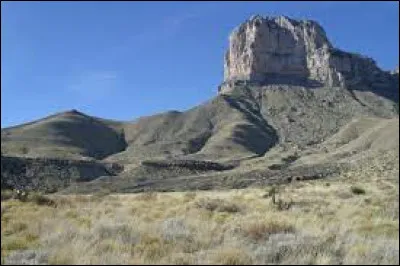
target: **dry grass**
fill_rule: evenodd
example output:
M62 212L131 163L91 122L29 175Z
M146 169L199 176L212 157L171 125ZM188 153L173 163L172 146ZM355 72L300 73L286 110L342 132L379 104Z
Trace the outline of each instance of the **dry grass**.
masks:
M293 225L280 221L269 221L265 222L252 222L248 224L243 225L243 229L242 229L244 236L245 236L253 240L258 241L266 239L268 239L270 235L281 233L294 233L295 229Z
M232 213L239 212L240 208L237 204L221 199L219 199L203 198L194 203L197 208L201 208L210 211L227 212Z
M279 187L278 197L293 199L293 205L287 211L279 211L271 204L271 197L263 198L267 188L223 191L207 191L183 193L174 192L162 193L149 192L137 195L105 194L92 196L46 196L45 204L38 204L43 200L22 202L11 198L1 203L1 249L3 262L20 262L24 254L47 254L40 259L48 263L63 264L262 264L399 264L399 242L398 167L391 170L377 171L366 168L351 171L333 179L301 182ZM351 187L362 187L366 194L353 194Z

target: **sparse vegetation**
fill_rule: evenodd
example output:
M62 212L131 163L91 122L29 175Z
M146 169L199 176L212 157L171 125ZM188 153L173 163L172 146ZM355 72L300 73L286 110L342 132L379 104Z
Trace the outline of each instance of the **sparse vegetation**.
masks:
M286 157L285 156L282 160L285 164L289 164L295 161L299 158L299 156L296 152L296 154L290 155Z
M2 256L4 262L18 262L18 252L25 251L48 254L42 258L43 263L66 264L230 264L362 264L395 264L399 263L398 220L398 189L394 186L384 185L372 175L363 175L363 189L368 189L369 201L359 197L337 197L344 191L349 191L347 182L354 182L356 172L350 172L341 178L331 179L328 187L325 180L303 181L301 186L291 183L281 187L224 191L170 192L164 193L148 192L124 195L112 194L102 196L102 200L93 200L93 196L29 195L27 201L23 202L13 198L2 201L1 229L2 235ZM279 199L293 198L293 205L283 213L277 206ZM275 196L275 204L266 204ZM395 172L385 171L387 177ZM57 205L49 204L50 197ZM267 194L268 200L261 196Z
M21 153L25 155L26 154L30 151L29 150L26 146L22 146L21 149Z
M4 189L6 190L1 190L1 199L2 201L10 199L13 197L13 191L9 189Z
M194 203L197 208L199 208L204 209L209 211L228 212L233 213L238 212L240 211L240 207L236 204L231 202L225 201L227 200L217 199L203 198Z
M33 194L29 195L29 200L30 200L38 205L43 205L52 207L56 207L57 203L53 200L47 196L44 195L40 193L31 193Z
M285 200L281 198L277 197L279 190L277 186L271 186L266 194L263 195L263 198L271 198L271 202L276 209L281 211L283 210L287 210L292 206L293 202L293 200L292 199L288 200Z
M362 188L358 186L353 186L350 188L352 193L357 195L364 194L366 193L365 189Z
M294 226L290 224L280 221L276 221L272 220L274 221L262 222L251 222L248 224L243 225L243 226L242 230L244 235L250 239L257 241L268 239L270 235L281 233L294 233L295 231Z
M137 201L138 200L147 201L152 201L157 199L157 193L153 191L148 191L144 192L136 196Z

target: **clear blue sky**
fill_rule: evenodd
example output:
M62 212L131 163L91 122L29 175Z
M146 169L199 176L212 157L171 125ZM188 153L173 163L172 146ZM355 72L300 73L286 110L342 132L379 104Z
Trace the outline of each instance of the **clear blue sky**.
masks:
M5 2L1 1L1 128L40 118L58 112L74 108L91 115L120 120L127 120L168 110L186 110L216 95L217 87L223 78L223 54L228 45L228 36L233 28L254 14L269 15L285 15L301 19L307 18L317 20L324 28L332 43L339 48L367 55L375 59L380 67L386 70L394 69L398 65L399 35L399 2L194 2Z

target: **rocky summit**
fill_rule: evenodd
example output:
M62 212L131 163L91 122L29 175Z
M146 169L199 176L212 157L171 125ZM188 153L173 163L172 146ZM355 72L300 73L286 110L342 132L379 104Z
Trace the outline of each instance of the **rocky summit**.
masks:
M265 17L257 15L252 17L234 30L229 38L229 47L225 55L224 72L224 82L220 88L220 92L227 92L239 82L255 82L259 84L278 83L299 83L317 86L335 87L380 85L395 82L391 74L381 70L373 59L353 53L343 51L334 47L329 40L324 30L317 22L310 20L295 20L284 16L274 17Z
M2 169L1 186L54 191L59 189L66 193L92 192L106 187L114 192L136 192L150 189L162 191L226 188L236 188L286 182L293 180L315 179L337 174L381 153L398 153L398 99L399 86L398 68L394 71L385 71L379 68L372 58L334 48L324 30L317 22L308 20L296 20L284 16L274 17L257 16L252 17L234 29L230 36L224 64L224 78L215 97L186 111L171 111L137 119L131 122L115 121L91 116L75 110L55 114L33 122L1 130ZM78 181L80 186L70 186Z

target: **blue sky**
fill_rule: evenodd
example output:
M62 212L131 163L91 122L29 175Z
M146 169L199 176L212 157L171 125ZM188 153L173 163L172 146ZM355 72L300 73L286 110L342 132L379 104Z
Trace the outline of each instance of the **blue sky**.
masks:
M367 55L375 59L380 67L386 70L394 69L398 65L399 35L399 5L397 1L388 2L182 2L1 2L1 128L33 120L58 112L70 109L76 109L91 115L119 120L132 120L140 116L150 115L168 110L186 110L207 100L216 95L217 87L223 78L223 56L228 44L228 36L232 29L254 14L269 15L285 15L301 19L315 19L322 25L332 43L342 49Z

